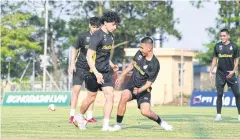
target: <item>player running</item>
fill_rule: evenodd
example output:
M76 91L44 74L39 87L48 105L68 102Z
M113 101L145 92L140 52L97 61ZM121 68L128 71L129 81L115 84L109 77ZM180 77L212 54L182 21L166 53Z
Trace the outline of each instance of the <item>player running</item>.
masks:
M133 61L128 68L124 71L123 72L116 81L116 85L119 86L121 81L127 73L133 70L132 76L131 76L130 80L125 87L121 95L121 98L118 107L117 116L117 120L116 118L117 124L110 130L114 131L119 130L123 127L122 126L121 124L126 110L126 106L127 102L136 99L137 101L138 107L140 110L142 115L154 121L164 129L169 131L173 130L173 127L164 121L156 114L152 111L150 107L151 107L150 100L151 102L151 92L152 88L151 86L152 84L155 80L156 79L160 69L160 65L158 60L154 54L153 53L153 41L150 37L146 37L141 40L140 49L135 55Z
M101 24L101 22L99 17L91 17L89 21L89 25L90 31L85 32L83 33L78 37L76 45L72 48L71 63L68 71L71 73L73 73L73 84L72 88L71 107L70 114L69 123L72 123L75 115L75 111L81 86L82 85L87 73L88 73L90 69L87 62L86 57L87 50L89 46L90 37L94 32L100 28ZM92 116L92 112L94 103L92 102L89 108L88 107L87 118L88 122L92 123L97 122ZM77 52L78 49L78 54Z

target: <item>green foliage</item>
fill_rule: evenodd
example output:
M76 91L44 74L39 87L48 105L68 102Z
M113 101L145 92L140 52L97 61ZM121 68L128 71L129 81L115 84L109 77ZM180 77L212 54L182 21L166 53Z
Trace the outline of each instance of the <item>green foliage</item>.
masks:
M32 36L36 33L36 28L33 26L29 24L29 19L31 18L31 14L29 13L15 12L17 13L13 13L5 14L1 17L1 63L2 61L1 71L2 77L6 78L7 72L8 74L8 69L10 68L11 77L20 77L21 74L27 63L26 60L30 57L32 58L31 52L40 52L41 50L40 44L39 42L34 40ZM10 67L8 67L8 63L6 60L7 57L11 57L11 63Z
M27 51L28 50L34 50L38 51L41 50L40 45L39 47L39 42L35 42L31 40L31 36L33 32L34 34L35 29L33 26L29 26L27 22L31 15L29 14L16 13L14 14L10 14L5 16L0 20L2 20L1 27L1 37L2 35L1 42L1 48L2 46L1 52L3 56L1 57L4 58L5 58L9 56L13 57L16 55L20 55Z

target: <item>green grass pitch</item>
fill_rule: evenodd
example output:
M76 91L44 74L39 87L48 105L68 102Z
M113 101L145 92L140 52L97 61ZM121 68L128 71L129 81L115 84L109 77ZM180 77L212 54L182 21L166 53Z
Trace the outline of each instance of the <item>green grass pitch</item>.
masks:
M1 138L4 139L73 139L144 139L169 139L167 138L177 139L240 139L240 122L237 121L237 112L236 108L223 108L222 113L223 122L214 122L215 108L201 108L179 107L171 107L163 106L165 107L157 106L152 109L164 120L165 120L174 127L174 131L171 132L167 132L163 130L154 122L142 116L136 107L127 107L127 111L123 121L123 128L121 131L113 132L102 132L101 130L103 115L103 107L95 107L93 114L98 121L96 124L87 124L87 130L82 131L68 123L69 107L58 107L55 112L48 111L47 107L1 107ZM116 114L116 106L112 113L111 125L115 124Z

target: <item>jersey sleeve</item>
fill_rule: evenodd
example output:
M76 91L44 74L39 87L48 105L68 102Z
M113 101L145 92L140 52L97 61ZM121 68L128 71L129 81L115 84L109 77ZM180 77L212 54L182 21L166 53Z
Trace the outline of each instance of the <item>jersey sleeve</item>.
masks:
M84 40L83 36L79 36L77 39L76 44L73 46L77 49L82 48L84 44Z
M160 68L160 66L159 61L157 61L153 63L153 68L151 72L149 72L149 76L148 81L152 82L153 83L156 79L158 75Z
M101 38L101 35L100 37L98 33L94 33L90 38L89 47L91 49L95 51L96 51L97 48L100 42Z
M133 61L137 61L138 56L139 58L140 50L138 50L133 59Z
M213 57L218 57L217 49L218 45L215 45L213 52Z

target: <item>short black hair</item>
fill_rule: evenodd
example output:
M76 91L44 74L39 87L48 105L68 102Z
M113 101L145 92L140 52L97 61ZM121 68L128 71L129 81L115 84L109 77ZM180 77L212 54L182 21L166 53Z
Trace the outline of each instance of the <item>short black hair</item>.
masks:
M101 19L98 17L91 17L89 21L89 23L90 25L100 27L101 25Z
M223 30L222 28L220 32L227 32L225 33L229 34L229 30L225 28Z
M120 23L121 21L120 16L115 12L111 11L107 11L105 12L104 12L102 17L101 20L102 24L104 24L104 22L111 22Z
M153 39L150 37L145 37L141 39L141 43L148 43L153 44Z

